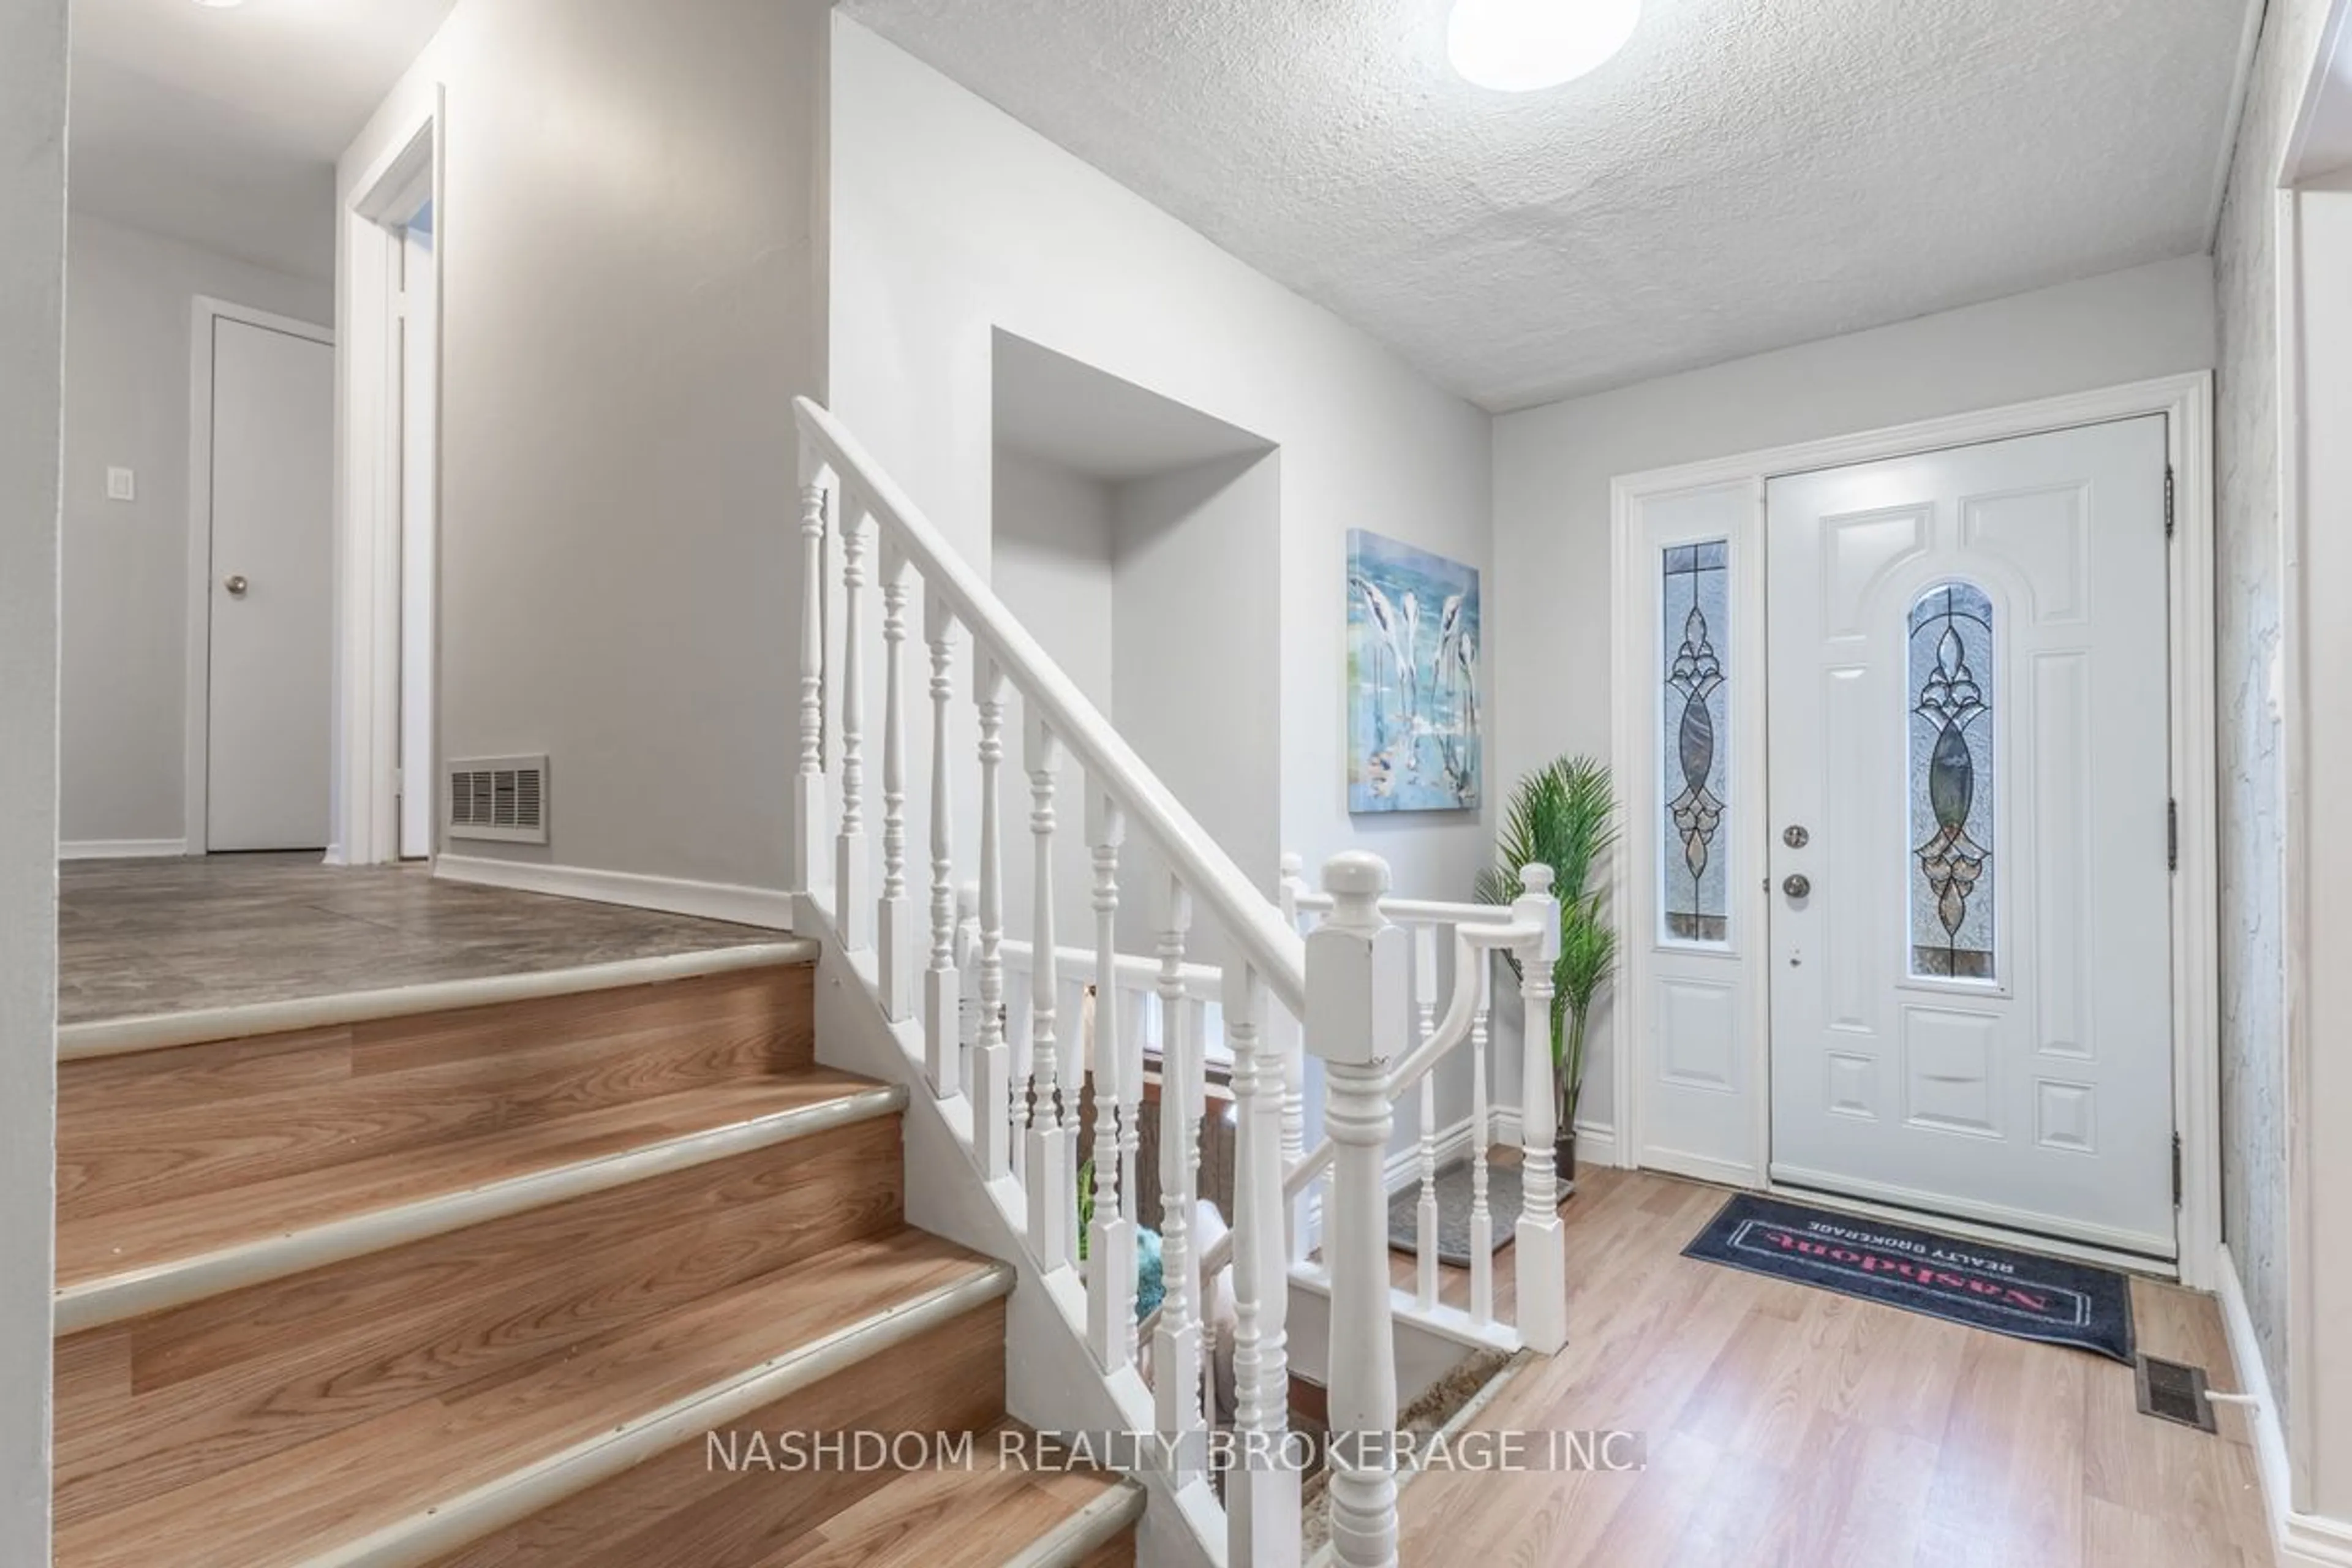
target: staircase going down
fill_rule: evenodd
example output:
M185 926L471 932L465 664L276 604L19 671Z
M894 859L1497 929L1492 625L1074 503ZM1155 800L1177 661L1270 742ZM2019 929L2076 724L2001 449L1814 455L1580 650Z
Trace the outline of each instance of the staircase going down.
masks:
M767 1564L1131 1565L1142 1491L1116 1475L1030 1473L994 1463L1006 1418L1003 1325L1014 1272L907 1225L900 1119L907 1094L816 1064L810 943L723 953L691 978L63 1061L61 1065L55 1504L58 1568L767 1568ZM972 1434L973 1464L908 1470L725 1462L719 1455L772 1454L782 1433Z

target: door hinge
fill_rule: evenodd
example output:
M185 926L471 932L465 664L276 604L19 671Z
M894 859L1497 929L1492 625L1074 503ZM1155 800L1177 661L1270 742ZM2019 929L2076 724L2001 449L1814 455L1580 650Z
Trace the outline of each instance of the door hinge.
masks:
M2168 541L2174 537L2176 526L2176 492L2175 471L2168 463L2165 470L2164 489L2164 521L2166 537Z
M2179 815L2177 799L2168 800L2168 824L2167 830L2168 850L2168 870L2177 872L2179 861Z
M2176 1208L2181 1206L2184 1195L2183 1147L2181 1136L2176 1131L2172 1141L2172 1176L2173 1202Z

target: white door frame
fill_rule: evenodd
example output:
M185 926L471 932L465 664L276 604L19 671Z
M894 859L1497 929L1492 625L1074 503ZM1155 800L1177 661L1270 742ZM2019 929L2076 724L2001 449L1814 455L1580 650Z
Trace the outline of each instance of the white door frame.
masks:
M216 322L227 320L331 346L336 341L331 329L207 296L197 296L193 303L190 399L189 508L186 587L186 660L184 804L184 853L193 857L206 854L209 833L209 753L212 595L214 386Z
M1656 655L1641 606L1657 593L1657 569L1638 531L1644 503L1684 491L1745 489L1731 587L1738 636L1760 657L1764 604L1760 550L1767 479L1778 475L1864 463L2154 414L2167 415L2177 534L2169 577L2171 776L2179 809L2179 868L2172 880L2172 996L2175 1127L2182 1152L2182 1201L2176 1219L2181 1280L2211 1289L2221 1232L2221 1157L2219 1101L2217 752L2214 679L2212 384L2209 372L2165 378L1621 477L1612 481L1612 742L1621 785L1620 841L1629 872L1622 880L1623 968L1611 1022L1616 1158L1630 1165L1643 1158L1642 1091L1652 1037L1651 973L1657 955L1652 868L1655 863L1654 691ZM1685 1173L1769 1187L1769 990L1765 964L1746 963L1740 995L1759 1156L1756 1164ZM1769 834L1758 744L1734 753L1742 788L1732 810L1752 845ZM1760 879L1745 863L1735 866L1733 920L1761 931L1768 904ZM1942 1229L1998 1233L1939 1218ZM2038 1240L2033 1245L2057 1251L2095 1252ZM1760 727L1735 717L1739 732L1760 735ZM1754 696L1744 700L1750 721L1761 708Z
M397 788L400 759L402 466L397 319L390 298L402 238L389 224L405 220L404 206L422 188L435 198L435 293L441 300L446 243L443 92L437 87L430 103L357 182L341 215L342 294L350 322L341 384L337 564L339 607L335 689L336 781L331 864L390 864L400 858ZM432 469L437 518L441 464L437 416ZM436 381L443 337L437 308L435 321ZM436 636L434 708L439 709Z

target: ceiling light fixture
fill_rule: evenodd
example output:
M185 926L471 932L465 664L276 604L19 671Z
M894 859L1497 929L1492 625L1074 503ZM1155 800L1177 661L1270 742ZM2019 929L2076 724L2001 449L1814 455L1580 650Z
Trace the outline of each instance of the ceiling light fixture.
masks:
M1449 52L1455 71L1474 85L1500 91L1525 92L1558 86L1592 71L1616 54L1632 37L1640 17L1640 0L1455 0L1449 26Z
M242 5L245 0L194 0L194 4L210 8L232 8Z

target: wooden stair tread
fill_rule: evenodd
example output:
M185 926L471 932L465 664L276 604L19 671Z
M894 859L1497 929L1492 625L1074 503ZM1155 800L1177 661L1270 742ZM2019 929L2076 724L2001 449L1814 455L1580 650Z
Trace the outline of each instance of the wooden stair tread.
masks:
M1129 1528L1143 1510L1143 1495L1133 1483L1108 1472L998 1468L999 1434L1028 1436L1016 1423L1006 1423L974 1438L972 1468L947 1468L905 1473L757 1562L756 1568L1002 1568L1059 1531L1076 1531L1090 1511L1110 1533ZM1090 1550L1046 1558L1076 1565L1089 1559Z
M197 1193L127 1210L65 1221L58 1226L57 1279L61 1290L320 1226L352 1215L408 1205L589 1162L672 1139L687 1137L876 1090L882 1086L848 1074L817 1069L695 1089L452 1142L404 1151L220 1192Z
M567 1454L593 1467L581 1449L618 1451L618 1430L675 1405L746 1391L752 1373L782 1358L803 1354L851 1328L906 1319L909 1305L960 1289L980 1301L1010 1288L1004 1267L919 1231L902 1229L882 1237L852 1243L614 1335L577 1342L506 1377L465 1388L60 1531L55 1556L58 1568L147 1568L166 1542L175 1568L295 1568L336 1548L451 1509L465 1495Z

